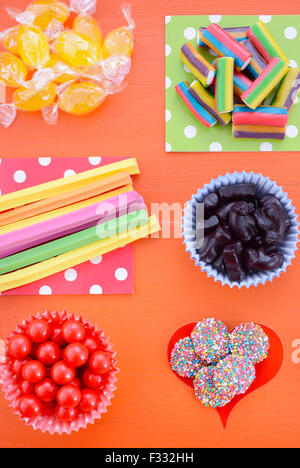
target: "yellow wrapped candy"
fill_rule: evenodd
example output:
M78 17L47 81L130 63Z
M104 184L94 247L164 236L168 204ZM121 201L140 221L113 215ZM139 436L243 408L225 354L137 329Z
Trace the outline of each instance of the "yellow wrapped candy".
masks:
M130 29L126 27L121 27L111 31L106 37L103 43L102 50L102 57L104 60L108 58L113 55L124 55L130 57L133 51L134 43L133 35Z
M57 19L63 24L66 22L70 14L70 10L66 4L62 2L50 0L39 0L32 3L25 11L30 12L35 16L34 24L44 30L46 30L49 24L53 19Z
M102 34L100 29L96 21L92 16L83 14L79 14L75 19L73 23L73 30L78 33L85 35L93 41L101 46L102 42Z
M57 56L63 61L69 64L69 65L81 67L92 65L100 62L101 58L101 49L100 45L94 42L86 36L83 35L71 30L66 30L60 34L55 44L56 48Z
M72 85L62 92L59 97L59 105L60 109L68 113L78 115L82 115L87 114L93 111L102 104L106 97L106 91L101 87L91 82L80 82Z
M16 108L25 111L32 111L30 112L38 111L52 104L56 97L57 86L53 83L50 83L40 91L36 92L36 90L22 87L18 88L14 93L13 97L13 101Z
M50 52L47 37L40 27L35 26L23 25L20 28L18 36L18 49L22 59L24 63L33 68L39 68L44 66L50 59Z
M18 25L11 28L6 31L1 39L1 41L5 49L15 54L19 55L18 48L18 36L21 25Z
M61 84L74 80L74 75L64 74L55 79L55 83ZM46 66L48 68L52 68L60 61L57 55L52 55L49 61Z
M0 52L0 79L4 81L5 85L9 87L19 87L22 82L26 80L28 73L28 71L21 59L9 52Z

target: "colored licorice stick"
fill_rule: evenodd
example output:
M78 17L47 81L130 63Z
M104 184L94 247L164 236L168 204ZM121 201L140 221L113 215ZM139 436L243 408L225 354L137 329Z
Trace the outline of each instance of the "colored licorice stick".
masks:
M208 27L203 34L202 39L207 45L221 56L226 57L230 57L234 58L235 65L238 71L240 71L247 67L251 59L252 55L244 46L233 38L223 29L219 25L212 23Z
M142 197L135 192L130 192L118 196L65 215L6 234L0 235L0 259L35 246L93 226L98 223L112 219L137 209L136 206L144 203Z
M190 85L189 90L190 92L199 103L223 126L226 126L231 120L231 113L225 114L227 113L220 114L215 111L215 97L208 89L203 87L199 81L196 80Z
M70 235L24 251L4 258L0 260L0 275L2 275L46 260L98 241L101 239L109 238L143 224L148 223L148 214L146 209L142 209L90 228Z
M266 68L267 64L263 57L261 55L256 49L252 43L249 39L245 39L240 42L244 45L244 46L252 55L251 61L250 62L247 68L247 71L256 79L262 72L262 71Z
M239 97L247 90L252 83L252 81L246 76L241 72L234 72L233 79L234 90L234 94Z
M160 231L160 227L159 222L156 216L152 216L149 220L147 224L129 230L125 233L121 233L116 236L101 240L79 248L58 256L19 270L15 272L10 273L0 276L0 292L2 292L16 288L44 278L90 260L96 257L125 246L139 239L143 238Z
M241 100L248 106L253 109L256 109L273 89L280 81L284 77L288 70L287 64L282 60L276 57L274 57L263 71L255 81L251 85L241 96Z
M195 48L191 43L187 43L182 46L181 50L180 55L181 60L200 82L206 87L210 85L213 81L216 73L215 69Z
M0 235L15 231L30 226L61 216L74 212L80 209L88 207L95 204L109 199L110 198L130 192L133 190L132 184L124 186L118 189L113 190L102 195L97 196L59 209L53 210L49 212L13 223L0 227Z
M285 107L289 112L296 100L298 94L300 90L300 69L290 68L288 72L280 83L276 93L272 102L273 106Z
M268 106L261 106L256 108L256 110L253 110L248 107L244 105L238 105L234 107L232 117L233 125L256 125L276 127L285 127L288 122L288 114L287 109L283 108Z
M284 140L286 133L286 128L275 127L269 126L247 125L233 125L233 134L235 138L240 138L263 139L269 139Z
M128 185L118 189L114 190L106 193L102 195L95 197L55 210L36 216L29 218L7 225L0 227L0 236L7 233L22 229L26 227L35 225L36 224L74 212L80 209L85 208L113 197L132 191L133 189L132 185Z
M258 21L256 24L249 28L247 32L247 36L251 41L258 51L266 61L268 64L274 56L281 59L287 64L289 64L289 61L273 37L270 33L265 25L262 21Z
M189 83L186 81L184 81L175 86L175 89L186 105L196 118L204 125L209 128L213 126L217 123L217 120L199 103L189 91Z
M83 186L97 181L121 172L125 171L132 175L139 174L139 170L136 159L132 158L124 160L73 175L68 177L62 178L56 180L8 194L0 196L0 212L4 211L31 203L76 189Z
M247 34L246 34L249 28L249 26L245 26L247 27L240 27L224 28L225 31L232 37L239 42L247 38ZM203 34L206 29L206 27L200 27L198 32L197 39L197 43L198 47L207 47L207 45L202 39Z
M110 191L114 189L128 185L132 183L131 178L127 172L121 172L110 177L62 194L20 207L16 208L0 214L0 226L4 226L8 224L13 223L61 208L93 197Z
M234 59L230 57L222 57L216 59L217 76L216 79L215 109L217 113L227 113L233 111L233 83L234 63Z

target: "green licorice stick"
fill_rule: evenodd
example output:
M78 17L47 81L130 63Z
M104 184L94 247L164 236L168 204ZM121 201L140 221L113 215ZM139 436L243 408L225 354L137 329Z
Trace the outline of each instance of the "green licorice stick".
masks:
M105 238L113 237L118 234L147 223L149 219L148 214L146 210L138 210L131 213L95 226L58 239L13 255L0 259L0 275L8 273L40 262L54 257L98 241Z

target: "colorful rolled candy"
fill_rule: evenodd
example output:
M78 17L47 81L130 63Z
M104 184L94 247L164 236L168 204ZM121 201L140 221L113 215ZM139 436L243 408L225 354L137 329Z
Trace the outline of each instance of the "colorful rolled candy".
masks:
M300 69L290 68L288 72L285 76L281 82L279 86L272 102L272 106L285 107L289 112L296 100L298 94L300 90Z
M252 57L247 69L252 76L256 79L262 72L266 67L267 64L263 57L260 54L253 45L251 41L249 39L245 39L241 41L241 42L252 55Z
M252 81L246 76L243 73L239 72L234 72L233 79L234 90L234 94L239 97L247 90L252 83Z
M245 69L248 65L253 55L240 43L233 38L223 29L219 25L212 23L204 32L202 37L203 41L212 49L220 55L224 57L233 57L234 59L235 65L238 71Z
M265 25L262 21L258 21L256 24L249 28L247 32L248 37L265 60L269 63L272 58L276 57L281 59L287 64L289 64L289 61L283 52L270 33Z
M202 84L206 87L210 85L213 82L216 72L215 68L199 53L191 43L186 43L181 47L180 57L183 62L187 67Z
M245 138L258 139L262 139L266 140L267 139L284 140L286 133L286 127L277 127L257 125L233 125L233 134L235 138Z
M215 111L215 97L208 89L203 87L199 81L195 80L189 87L189 91L200 104L223 126L226 126L231 120L231 113L225 114L227 113L220 114Z
M245 26L247 27L240 27L224 28L225 31L232 37L239 42L247 38L246 34L249 28L249 26ZM198 33L197 37L197 41L198 47L207 47L207 45L202 39L203 34L206 29L206 27L200 27Z
M175 86L175 89L186 105L198 120L204 125L209 128L213 126L217 123L217 120L199 103L189 91L189 85L187 81L184 81Z
M274 127L285 127L288 122L288 114L287 109L283 108L268 106L260 106L255 111L244 105L235 105L234 108L232 117L233 125L258 125Z
M252 109L256 109L266 97L280 81L286 74L288 70L287 64L282 60L276 57L275 56L255 81L251 85L241 96L241 100L248 106Z
M225 113L233 111L233 83L234 63L234 59L231 57L221 57L216 60L217 74L216 81L215 108L216 112L221 113Z

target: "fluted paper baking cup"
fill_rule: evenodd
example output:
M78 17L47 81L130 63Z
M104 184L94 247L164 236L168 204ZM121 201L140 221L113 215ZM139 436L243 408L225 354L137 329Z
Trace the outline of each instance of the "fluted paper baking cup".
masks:
M99 329L81 316L76 316L65 311L61 312L52 312L46 311L23 321L22 324L17 326L10 336L11 337L18 333L24 333L32 320L39 319L45 319L50 322L63 322L69 320L75 320L83 324L87 331L94 335L100 342L103 350L109 353L112 358L112 368L106 375L105 384L99 395L100 401L98 408L90 413L85 414L81 413L73 422L61 422L53 415L46 414L32 419L25 418L21 416L18 410L18 401L21 395L16 377L11 370L11 361L7 353L7 341L0 340L0 383L6 399L9 401L9 406L13 408L15 414L28 425L33 427L34 430L40 430L44 433L48 431L51 435L56 434L71 434L71 432L86 428L88 424L93 424L96 420L101 419L103 413L107 413L107 408L111 403L110 401L116 388L115 384L117 379L115 374L119 371L116 365L115 352L112 351L112 347L108 337L104 336L104 331Z
M189 252L196 265L200 267L202 271L206 272L207 276L213 278L216 282L220 282L224 285L228 285L232 288L236 286L241 289L243 287L257 286L278 277L284 272L291 263L297 249L299 226L296 213L291 201L286 193L273 181L271 181L269 177L265 177L260 174L248 173L244 171L241 173L235 172L224 176L220 176L204 186L203 188L198 190L197 194L193 195L191 200L187 202L184 212L183 221L183 234L186 251ZM196 249L196 235L195 231L196 219L196 205L203 202L203 200L208 194L216 192L221 186L231 185L242 183L252 183L256 185L258 198L268 193L272 194L278 198L285 209L290 219L290 228L286 234L285 239L279 246L279 250L284 254L284 262L281 268L271 271L259 272L248 274L244 280L240 282L236 282L230 281L227 275L219 271L211 265L201 261Z

